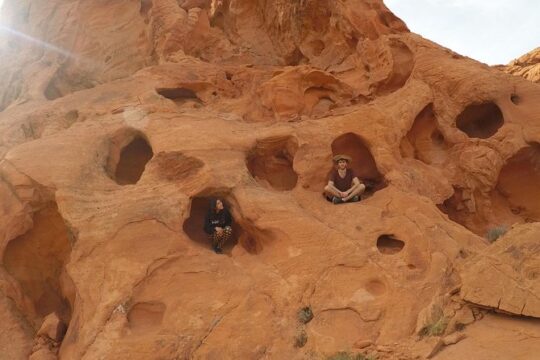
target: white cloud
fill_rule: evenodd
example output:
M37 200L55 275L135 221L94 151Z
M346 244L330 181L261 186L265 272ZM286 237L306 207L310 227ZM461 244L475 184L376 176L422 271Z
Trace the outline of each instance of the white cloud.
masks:
M385 4L398 16L404 20L412 31L464 55L468 56L489 64L505 64L540 45L540 26L538 26L538 14L540 14L540 1L533 0L397 0L384 0Z

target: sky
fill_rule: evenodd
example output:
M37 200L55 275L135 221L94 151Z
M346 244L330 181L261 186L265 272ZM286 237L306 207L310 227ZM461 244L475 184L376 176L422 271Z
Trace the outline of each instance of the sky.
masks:
M505 64L540 46L540 0L383 0L387 7L405 22L411 31L461 54L491 65Z

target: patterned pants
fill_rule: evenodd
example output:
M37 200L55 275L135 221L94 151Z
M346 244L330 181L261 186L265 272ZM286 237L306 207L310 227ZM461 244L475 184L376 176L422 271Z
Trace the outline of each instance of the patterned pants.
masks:
M214 248L218 248L221 249L226 242L231 238L232 234L232 229L230 226L226 226L221 233L222 234L218 234L217 231L210 235L209 236L210 239Z

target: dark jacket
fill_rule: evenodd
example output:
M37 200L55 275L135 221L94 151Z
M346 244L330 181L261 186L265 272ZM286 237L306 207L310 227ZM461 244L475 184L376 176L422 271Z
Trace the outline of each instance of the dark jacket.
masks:
M208 234L213 234L216 227L224 227L232 225L232 218L230 213L225 206L221 211L217 212L215 211L216 203L217 199L212 199L210 204L210 208L205 218L204 225L204 231Z

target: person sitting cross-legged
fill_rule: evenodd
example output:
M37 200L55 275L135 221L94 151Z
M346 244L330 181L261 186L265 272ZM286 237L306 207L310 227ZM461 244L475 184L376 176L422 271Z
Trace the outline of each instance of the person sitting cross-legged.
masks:
M210 204L210 208L205 218L204 226L204 230L209 236L214 251L219 254L223 252L223 247L226 242L229 241L232 236L232 218L230 213L221 199L211 199Z
M360 195L365 191L366 187L358 178L355 174L353 170L348 168L348 166L352 159L346 155L335 155L333 161L336 167L330 174L329 180L324 189L327 199L332 201L335 204L350 202L355 202L360 200Z

